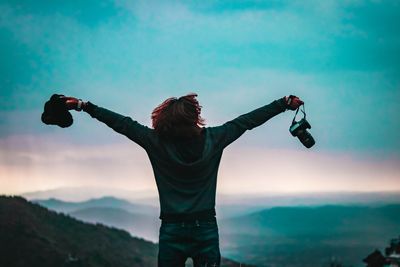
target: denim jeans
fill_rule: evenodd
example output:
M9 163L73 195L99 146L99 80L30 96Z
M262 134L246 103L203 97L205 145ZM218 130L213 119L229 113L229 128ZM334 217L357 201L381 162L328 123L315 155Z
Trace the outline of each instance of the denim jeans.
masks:
M158 267L184 267L187 259L189 257L193 258L194 267L219 267L220 263L219 236L217 223L215 219L211 220L197 220L193 222L177 222L171 223L162 222L160 229L159 240Z

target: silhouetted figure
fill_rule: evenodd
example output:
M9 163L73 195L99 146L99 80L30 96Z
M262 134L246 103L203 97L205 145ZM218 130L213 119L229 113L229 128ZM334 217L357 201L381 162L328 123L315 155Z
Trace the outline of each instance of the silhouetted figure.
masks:
M152 165L159 194L161 227L159 237L158 267L183 267L188 256L192 258L195 266L220 266L219 237L215 209L215 204L217 173L223 150L246 131L254 128L288 109L295 110L303 103L300 99L294 96L284 97L216 127L204 127L204 120L200 117L201 107L196 98L197 94L190 94L177 98L173 97L166 100L153 110L151 117L153 128L149 128L130 118L90 103L71 97L64 98L68 109L83 110L98 120L104 123L119 133L124 135L145 149Z

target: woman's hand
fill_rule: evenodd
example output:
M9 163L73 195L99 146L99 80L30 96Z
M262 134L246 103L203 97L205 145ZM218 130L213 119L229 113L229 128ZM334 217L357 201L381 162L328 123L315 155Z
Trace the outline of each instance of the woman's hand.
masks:
M69 97L64 96L60 97L67 101L65 103L68 110L72 110L73 109L77 111L81 111L85 105L86 103L81 100L74 97Z
M287 104L287 108L291 110L295 110L300 107L300 106L304 104L304 103L299 97L292 95L288 96L286 96L285 99Z

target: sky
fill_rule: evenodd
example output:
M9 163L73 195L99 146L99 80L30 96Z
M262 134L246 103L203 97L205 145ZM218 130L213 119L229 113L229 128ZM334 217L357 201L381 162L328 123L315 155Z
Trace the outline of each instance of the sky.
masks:
M333 1L161 1L95 0L79 1L62 1L46 0L0 1L0 194L15 194L66 187L85 187L156 192L156 186L146 153L142 148L93 119L88 114L73 112L74 124L65 129L41 123L40 118L44 104L54 92L77 97L131 117L150 127L150 112L166 98L197 92L207 126L216 126L286 95L297 95L303 100L316 144L309 150L287 131L295 114L290 111L280 114L256 129L247 132L225 150L219 171L218 192L227 194L324 192L349 191L363 192L400 190L400 122L398 114L400 97L400 29L397 25L400 15L400 2L355 0Z

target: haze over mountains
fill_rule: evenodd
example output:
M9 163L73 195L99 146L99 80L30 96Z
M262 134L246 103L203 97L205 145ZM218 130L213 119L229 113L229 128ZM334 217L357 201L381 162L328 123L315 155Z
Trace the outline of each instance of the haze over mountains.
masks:
M253 205L244 198L242 206L234 201L219 206L218 212L221 248L222 254L239 261L262 266L328 266L333 259L340 262L345 266L363 266L362 259L372 251L385 246L390 239L400 235L400 204L390 204L396 202L396 194L380 199L374 194L375 200L358 204L361 197L357 200L353 200L353 204L341 205L321 205L274 207L263 207L260 203ZM75 203L64 202L53 199L36 201L40 204L59 211L67 212L74 217L89 222L100 222L104 224L127 230L133 235L157 242L159 225L158 209L144 204L134 204L129 201L110 197L106 197ZM363 196L364 200L369 198Z
M268 209L248 215L220 221L221 228L220 232L222 241L221 246L225 254L240 261L244 261L261 266L328 266L333 257L346 266L364 266L361 261L368 253L378 248L383 248L390 239L400 235L400 204L376 207L358 206L332 206L310 207L280 207Z
M83 221L94 223L99 222L110 226L114 226L128 231L134 236L138 236L154 242L158 242L158 230L160 226L160 221L157 216L159 212L157 208L149 205L131 203L131 202L113 197L102 197L104 198L92 199L81 202L69 202L58 200L53 198L46 200L34 200L33 202L53 210L69 214L74 217Z
M52 198L45 200L33 200L33 202L38 202L44 206L51 209L56 210L60 212L71 212L87 208L94 208L98 207L107 208L117 208L136 213L147 214L147 215L151 214L153 215L158 213L158 208L150 205L140 204L135 204L129 201L110 196L108 197L103 197L94 199L90 199L85 201L79 202L73 202L63 201L58 199Z
M219 205L238 205L259 206L263 207L286 206L311 205L338 204L377 204L400 203L400 191L366 192L332 192L310 192L288 193L267 192L256 194L229 194L217 193L217 209ZM21 195L29 200L54 198L70 202L80 202L92 199L101 198L105 196L112 196L117 198L124 199L137 204L146 204L157 207L159 206L158 198L156 189L143 191L125 190L113 188L95 187L62 187L54 189L22 193Z

